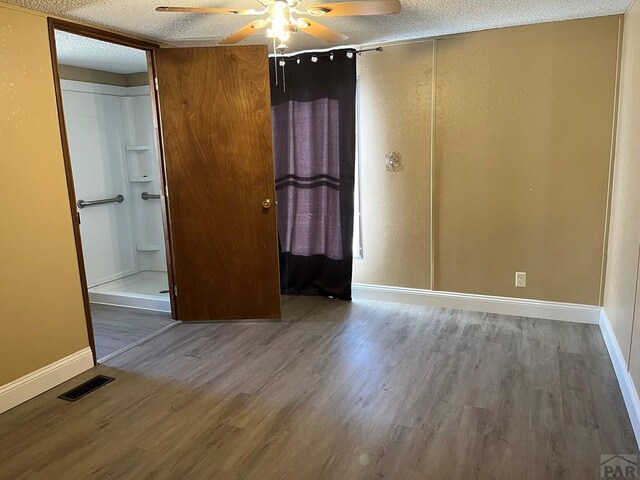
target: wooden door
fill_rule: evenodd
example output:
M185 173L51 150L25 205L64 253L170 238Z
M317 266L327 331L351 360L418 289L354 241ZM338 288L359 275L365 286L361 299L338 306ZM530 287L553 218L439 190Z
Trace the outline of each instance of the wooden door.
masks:
M266 46L236 46L230 47L162 49L155 52L165 171L168 194L168 211L175 285L177 289L177 319L182 320L254 319L280 317L280 299L274 182L268 56Z

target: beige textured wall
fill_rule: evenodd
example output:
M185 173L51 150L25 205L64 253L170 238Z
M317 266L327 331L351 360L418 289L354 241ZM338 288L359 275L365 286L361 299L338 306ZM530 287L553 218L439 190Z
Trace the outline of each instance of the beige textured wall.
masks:
M130 74L122 74L67 65L59 65L59 74L61 79L71 80L117 86L128 87L147 85L149 84L147 72L142 72Z
M606 276L604 306L621 349L627 360L632 343L634 348L629 365L635 384L640 386L640 324L634 321L634 299L636 295L636 283L638 275L638 254L640 246L640 64L640 2L637 1L626 17L623 40L616 157L614 172L608 254L608 263Z
M60 64L58 70L61 79L70 80L93 83L127 87L125 75L116 73L65 65Z
M149 85L149 77L147 72L138 72L140 73L126 74L125 76L126 86L129 87L140 86L144 86Z
M363 258L354 260L353 282L430 289L430 165L433 41L388 47L383 52L365 54L358 58L359 79L360 165ZM385 169L385 154L396 151L402 160L402 170L394 173Z
M434 237L435 287L440 290L598 305L599 299L613 122L620 16L589 19L503 29L444 39L437 41L434 183ZM514 272L527 271L527 288L514 288Z
M2 342L0 353L0 386L88 346L88 342L62 155L55 100L46 17L0 5L0 250L3 254L0 281L0 327Z

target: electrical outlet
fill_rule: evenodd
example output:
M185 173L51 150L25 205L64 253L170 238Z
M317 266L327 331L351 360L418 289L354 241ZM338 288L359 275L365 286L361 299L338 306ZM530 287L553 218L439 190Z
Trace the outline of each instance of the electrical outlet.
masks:
M525 288L526 286L526 272L516 272L515 275L515 287L521 288Z

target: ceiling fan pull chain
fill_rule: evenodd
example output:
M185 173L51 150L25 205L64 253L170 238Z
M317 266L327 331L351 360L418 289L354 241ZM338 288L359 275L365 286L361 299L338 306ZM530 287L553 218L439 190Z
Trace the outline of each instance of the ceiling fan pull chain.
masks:
M274 63L275 81L275 85L278 86L278 62L277 58L276 41L274 36L273 41Z
M283 54L281 63L282 67L282 74L283 88L283 92L286 92L286 80L285 69L286 61L284 60L284 56Z

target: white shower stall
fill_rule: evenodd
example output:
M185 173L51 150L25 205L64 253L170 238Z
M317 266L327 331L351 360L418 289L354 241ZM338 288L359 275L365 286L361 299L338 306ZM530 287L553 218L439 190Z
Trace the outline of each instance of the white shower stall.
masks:
M63 103L78 210L85 267L91 302L170 312L164 233L160 196L160 173L149 85L128 87L71 80L61 80Z

